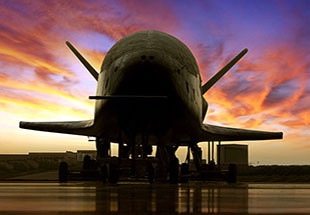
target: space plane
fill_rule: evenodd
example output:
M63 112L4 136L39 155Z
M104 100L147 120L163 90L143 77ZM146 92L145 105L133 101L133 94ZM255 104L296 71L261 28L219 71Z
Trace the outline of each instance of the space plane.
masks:
M282 139L284 133L251 130L219 126L210 124L204 124L204 120L208 110L208 104L204 96L217 82L226 73L248 52L247 48L242 51L203 85L198 66L195 58L188 47L178 39L166 33L153 30L145 30L128 35L116 42L106 55L98 73L70 42L66 42L67 45L86 68L97 82L97 89L96 94L88 97L95 100L94 119L79 121L55 122L20 122L20 128L42 131L95 137L98 158L107 156L111 142L119 143L119 151L126 146L131 148L131 153L134 158L136 145L141 145L146 154L150 153L150 146L156 145L159 159L167 164L170 158L175 156L175 152L179 146L189 146L194 151L199 151L198 143L206 141L240 141Z

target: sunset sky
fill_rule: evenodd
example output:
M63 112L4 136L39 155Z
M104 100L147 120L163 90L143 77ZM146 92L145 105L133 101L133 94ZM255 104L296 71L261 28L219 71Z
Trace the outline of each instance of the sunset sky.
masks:
M151 29L162 31L171 34L182 41L190 48L197 60L204 83L232 58L245 48L249 49L248 54L205 95L210 107L205 122L220 125L261 130L278 131L284 132L284 140L241 142L249 145L249 161L253 164L304 164L310 164L310 1L295 0L287 1L256 0L248 1L205 1L166 0L116 1L101 0L81 1L45 1L1 0L0 5L0 153L25 153L37 151L61 151L83 149L95 149L94 142L88 142L87 137L18 129L19 121L56 121L93 119L94 102L87 99L89 95L95 95L97 83L65 45L66 40L71 41L98 71L106 53L116 41L127 35L137 31Z

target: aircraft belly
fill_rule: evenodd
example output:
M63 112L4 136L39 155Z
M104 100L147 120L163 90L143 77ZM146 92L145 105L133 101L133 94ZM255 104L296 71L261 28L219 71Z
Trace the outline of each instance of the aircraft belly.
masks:
M156 137L154 138L150 138L150 140L154 140L153 143L154 145L158 141L157 137L169 133L172 127L174 126L170 123L174 121L172 112L166 111L170 109L165 103L148 102L112 101L107 101L103 107L102 111L99 118L97 119L100 126L100 136L105 137L113 141L121 139L126 143L128 135L146 135L149 137Z

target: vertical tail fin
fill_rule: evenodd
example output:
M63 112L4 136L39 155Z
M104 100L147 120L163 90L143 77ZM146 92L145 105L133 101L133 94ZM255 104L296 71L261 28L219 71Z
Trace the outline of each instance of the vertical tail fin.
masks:
M233 67L248 51L248 49L245 49L242 51L232 60L224 67L218 72L206 83L201 87L202 95L206 93L213 85Z
M75 48L70 42L66 41L66 44L75 55L81 62L91 74L98 82L98 73L88 62Z

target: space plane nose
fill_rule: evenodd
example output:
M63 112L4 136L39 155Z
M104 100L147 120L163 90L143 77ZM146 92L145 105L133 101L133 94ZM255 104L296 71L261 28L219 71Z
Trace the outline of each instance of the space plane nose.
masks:
M152 51L143 51L139 52L133 53L129 56L124 57L122 67L120 73L122 73L122 82L119 87L124 88L124 94L126 90L126 92L131 94L142 95L165 95L171 83L167 83L171 81L170 75L171 69L164 59L159 53Z

